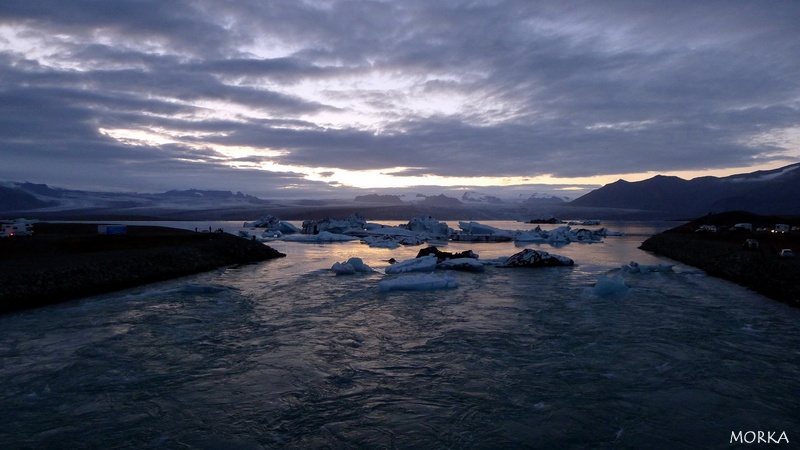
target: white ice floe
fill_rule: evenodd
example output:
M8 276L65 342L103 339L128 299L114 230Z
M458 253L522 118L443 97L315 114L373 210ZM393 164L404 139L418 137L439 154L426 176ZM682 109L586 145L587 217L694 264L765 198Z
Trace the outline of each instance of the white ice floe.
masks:
M342 263L336 262L331 268L337 275L341 275L361 273L370 273L375 272L374 270L364 263L362 259L357 257L353 257Z
M428 256L402 261L389 266L385 269L385 273L390 274L410 272L414 271L423 272L430 272L436 269L437 259L435 255L428 255Z
M326 231L323 231L318 234L308 235L297 235L285 236L282 240L292 242L313 243L344 242L348 241L359 240L358 237L340 234L331 233Z
M628 292L629 288L625 283L622 277L618 276L610 277L604 274L601 274L591 291L596 295L605 297L610 296L623 295Z
M379 282L379 291L387 291L398 290L425 291L432 290L454 288L458 287L458 281L448 273L441 277L433 274L417 274L402 276L394 279L386 280Z
M436 269L456 270L477 272L481 272L485 271L485 264L475 258L455 258L445 260L437 264Z
M622 266L620 271L633 274L656 272L669 272L673 271L674 264L643 265L639 264L635 261L631 261L630 263Z

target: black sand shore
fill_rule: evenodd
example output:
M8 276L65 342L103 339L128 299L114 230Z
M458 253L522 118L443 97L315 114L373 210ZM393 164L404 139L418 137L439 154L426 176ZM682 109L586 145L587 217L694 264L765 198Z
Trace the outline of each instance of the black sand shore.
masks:
M692 231L701 224L716 224L720 222L751 222L759 219L751 217L739 217L731 216L731 218L707 217L683 226L658 234L644 241L640 248L704 270L709 275L729 280L774 299L800 308L800 258L779 258L778 251L783 248L790 248L797 252L800 248L800 236L793 234L757 233L724 231L717 233L700 233ZM743 247L744 239L756 239L759 243L759 250L748 250Z
M211 270L230 265L251 263L286 256L265 245L224 233L202 233L162 227L140 226L128 226L125 235L99 235L95 224L66 224L36 223L33 237L0 238L0 312L36 307L90 295L108 292Z

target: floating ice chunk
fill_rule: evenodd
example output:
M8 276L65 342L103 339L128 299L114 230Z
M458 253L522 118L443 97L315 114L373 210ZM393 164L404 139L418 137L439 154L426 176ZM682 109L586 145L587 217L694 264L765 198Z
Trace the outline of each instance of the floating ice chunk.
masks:
M320 220L305 220L302 224L302 232L306 234L315 234L325 232L337 233L338 234L363 232L368 224L361 213L355 213L345 219L336 219L328 218Z
M515 233L513 231L501 229L487 225L472 221L470 222L460 221L459 226L464 233L480 235L500 235L510 237Z
M594 231L596 235L605 237L610 236L623 236L623 232L616 231L612 231L607 228L604 227Z
M368 266L369 265L364 264L362 259L357 257L353 257L342 263L337 262L333 265L331 269L338 275L352 274L359 273L371 273L375 271Z
M297 235L287 236L283 238L284 241L309 243L332 242L344 242L348 241L359 240L358 237L332 233L325 231L312 235Z
M673 270L674 264L643 265L641 265L634 261L631 261L630 263L621 267L621 271L633 274L656 272L670 272Z
M391 249L398 248L400 244L397 239L393 237L388 235L382 236L367 236L360 241L372 248L386 248Z
M450 238L455 241L482 242L503 242L512 240L514 235L513 231L501 229L473 221L469 222L462 221L458 223L462 231L453 233Z
M587 219L589 220L573 221L568 222L569 225L580 225L584 226L595 225L600 225L602 221L595 219Z
M282 232L278 230L265 230L261 235L262 238L270 239L269 238L275 239L279 238L283 236Z
M424 241L418 237L414 236L400 236L385 234L381 235L375 235L367 236L362 239L362 243L366 244L373 248L388 248L392 249L397 248L401 245L412 246L417 245L421 245Z
M514 240L518 242L543 242L547 240L538 233L534 231L517 231L514 236Z
M385 273L389 274L410 272L415 271L430 272L436 269L437 259L435 255L429 255L424 257L407 260L396 263L386 268Z
M481 272L486 271L483 263L474 258L455 258L445 260L437 264L437 269L460 270L464 271Z
M558 255L552 255L547 252L530 249L524 249L524 250L509 257L500 267L538 267L561 266L570 266L574 264L573 259Z
M623 295L628 292L629 288L625 283L622 277L618 276L609 277L605 274L601 274L591 291L596 295L601 296L606 296Z
M430 255L434 255L437 257L437 261L441 262L447 259L466 258L478 259L479 255L470 250L455 253L442 251L435 246L430 246L419 250L419 251L416 257L418 258Z
M289 222L282 221L271 215L267 214L257 219L253 222L246 222L242 225L246 228L264 228L268 231L276 231L285 234L299 233L301 230Z
M418 233L423 233L438 237L448 236L452 233L452 229L450 229L446 223L441 222L430 216L422 215L411 219L406 226L407 229Z
M370 235L381 236L385 236L400 237L398 236L414 237L419 236L420 233L403 228L399 227L389 226L383 226L380 225L376 226L372 226L365 231Z
M384 280L379 283L379 290L382 291L402 290L423 291L441 289L454 288L458 287L457 280L450 275L445 275L441 277L431 274L416 274L414 275L408 275L389 280Z

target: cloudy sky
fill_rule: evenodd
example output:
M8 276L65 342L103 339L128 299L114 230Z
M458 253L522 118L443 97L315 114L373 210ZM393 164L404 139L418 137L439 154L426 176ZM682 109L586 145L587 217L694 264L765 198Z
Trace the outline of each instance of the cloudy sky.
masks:
M623 178L636 181L659 173L683 176L724 175L800 162L800 1L501 1L398 0L376 1L298 0L2 0L0 8L0 180L39 182L69 188L150 192L191 188L236 190L265 197L346 194L365 188L431 185L540 190L545 183L555 190L597 186Z

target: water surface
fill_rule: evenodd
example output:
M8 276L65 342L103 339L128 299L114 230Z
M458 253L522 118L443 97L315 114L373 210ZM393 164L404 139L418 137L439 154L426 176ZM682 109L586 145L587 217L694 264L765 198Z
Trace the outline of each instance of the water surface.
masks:
M784 430L792 443L800 439L800 311L678 263L673 272L623 276L630 290L613 296L596 296L591 288L597 278L632 260L646 265L671 262L636 249L642 239L664 224L620 223L608 227L629 232L625 237L610 237L600 244L570 244L565 246L451 243L449 251L472 249L484 259L507 256L527 246L574 258L575 267L534 270L489 268L485 273L456 273L458 289L418 293L377 291L389 258L403 259L415 256L419 248L371 249L357 242L325 245L275 242L270 245L290 256L258 264L231 268L50 307L0 317L0 404L4 417L0 445L9 448L728 448L732 430ZM329 266L356 255L379 272L367 275L335 276ZM526 224L492 223L503 228L524 228Z

